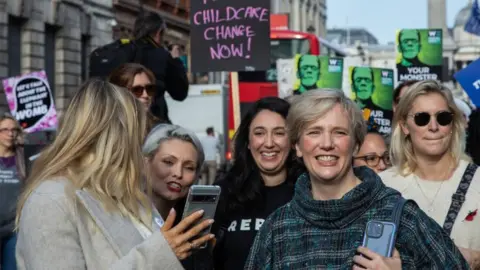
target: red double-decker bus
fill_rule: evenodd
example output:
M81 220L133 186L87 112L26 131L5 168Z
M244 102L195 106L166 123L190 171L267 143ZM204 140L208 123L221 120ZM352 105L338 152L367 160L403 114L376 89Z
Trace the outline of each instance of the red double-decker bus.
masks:
M270 69L266 71L242 72L238 72L239 90L240 112L242 116L251 105L256 101L264 97L273 96L278 96L277 77L276 61L279 59L289 59L294 58L296 54L309 54L320 55L320 43L318 37L312 34L286 30L271 30L270 37ZM229 146L235 131L232 95L232 88L230 84L229 90L228 111L228 138ZM231 159L230 152L227 152L227 159Z

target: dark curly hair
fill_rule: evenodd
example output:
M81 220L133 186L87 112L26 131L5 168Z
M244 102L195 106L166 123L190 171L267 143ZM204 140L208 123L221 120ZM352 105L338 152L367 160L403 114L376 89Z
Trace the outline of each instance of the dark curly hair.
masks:
M260 111L267 110L277 113L286 119L290 106L288 102L280 98L274 97L266 97L255 102L242 119L239 127L234 137L233 164L223 180L228 182L227 197L227 210L236 211L251 206L258 207L262 203L256 203L263 199L263 191L265 187L264 183L260 174L260 170L255 162L249 149L248 150L250 125ZM285 166L287 169L287 182L293 187L298 176L305 170L301 163L297 161L293 150L291 150L287 158Z

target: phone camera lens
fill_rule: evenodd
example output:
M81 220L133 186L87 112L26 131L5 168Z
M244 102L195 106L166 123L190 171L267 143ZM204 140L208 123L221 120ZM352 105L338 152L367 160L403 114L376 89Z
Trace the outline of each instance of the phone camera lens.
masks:
M377 238L381 236L382 234L383 228L383 224L379 223L374 223L370 226L369 225L368 230L367 232L370 237Z

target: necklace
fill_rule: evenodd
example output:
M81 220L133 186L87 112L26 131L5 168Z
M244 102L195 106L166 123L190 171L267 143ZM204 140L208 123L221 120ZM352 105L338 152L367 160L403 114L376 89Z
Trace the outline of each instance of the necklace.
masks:
M442 188L443 184L447 179L444 178L446 177L442 177L443 179L441 182L440 186L435 193L433 197L434 198L430 200L430 199L424 191L420 184L420 182L418 177L415 173L414 175L414 178L416 183L422 194L429 203L429 204L426 211L429 215L434 209L434 204L439 193ZM449 169L445 175L449 175L449 174L451 171L451 169Z
M415 174L414 179L415 177L415 181L422 194L429 203L429 204L426 211L427 213L431 213L434 209L434 203L442 187L445 180L442 180L440 186L435 193L435 194L431 200L430 202L430 199L426 194L420 184L417 176Z

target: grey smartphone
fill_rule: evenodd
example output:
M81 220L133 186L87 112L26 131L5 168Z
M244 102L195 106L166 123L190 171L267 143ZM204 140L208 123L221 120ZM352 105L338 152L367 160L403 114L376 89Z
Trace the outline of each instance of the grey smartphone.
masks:
M368 221L364 235L363 246L384 257L391 257L393 253L394 245L395 247L396 226L394 223L382 221Z
M194 185L190 187L185 206L183 213L182 219L186 218L191 214L195 212L200 210L204 210L203 217L199 221L192 225L193 226L207 219L214 219L215 214L221 192L221 188L219 186L205 185ZM191 240L197 239L209 233L212 227L210 226L204 230ZM198 248L206 248L206 243L205 245Z

